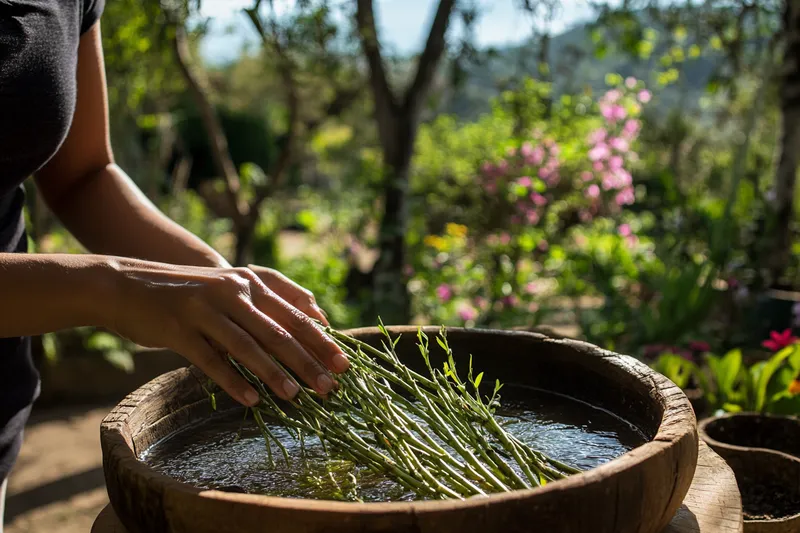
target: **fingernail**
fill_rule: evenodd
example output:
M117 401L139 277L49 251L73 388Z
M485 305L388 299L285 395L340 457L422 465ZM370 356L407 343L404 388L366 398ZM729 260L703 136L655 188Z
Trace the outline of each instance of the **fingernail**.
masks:
M258 394L252 389L249 389L244 392L244 398L249 406L254 406L258 403L260 399Z
M339 373L345 372L349 367L349 361L345 355L341 353L337 353L332 357L331 362L332 368L334 372Z
M316 304L313 304L313 308L317 311L326 319L328 319L329 318L327 312Z
M293 381L287 378L283 382L282 386L285 393L290 399L295 397L299 390L299 386Z
M318 393L322 394L326 394L331 391L334 387L334 383L332 379L326 374L320 374L317 380Z

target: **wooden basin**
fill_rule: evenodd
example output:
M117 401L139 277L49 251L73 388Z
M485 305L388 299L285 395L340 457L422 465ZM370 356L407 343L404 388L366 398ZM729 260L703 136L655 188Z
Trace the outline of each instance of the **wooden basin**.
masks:
M698 440L695 417L687 398L674 384L635 359L607 352L585 343L550 339L535 333L448 329L448 339L463 369L470 353L474 358L474 366L485 372L486 380L538 387L572 396L617 413L640 428L651 441L599 467L540 488L459 501L432 501L381 503L354 503L290 499L198 489L161 475L136 458L148 447L190 423L209 417L212 411L202 385L204 377L195 369L182 369L165 374L126 397L102 422L101 433L105 473L111 505L130 533L190 532L194 533L253 532L290 533L401 532L447 533L526 532L658 533L672 520L692 482L698 457ZM423 370L414 341L416 328L398 327L389 330L404 334L396 350L408 365ZM372 344L380 342L379 332L372 328L348 332ZM426 332L433 337L437 331L434 327Z

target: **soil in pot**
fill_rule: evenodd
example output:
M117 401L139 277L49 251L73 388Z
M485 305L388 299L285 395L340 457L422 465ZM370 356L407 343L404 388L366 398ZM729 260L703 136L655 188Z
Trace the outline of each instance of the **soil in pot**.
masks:
M274 463L269 463L263 436L255 425L242 421L242 410L236 408L183 430L145 451L141 458L156 470L181 481L203 488L298 498L380 501L403 501L415 499L415 495L386 477L355 466L351 462L328 460L317 438L306 438L303 447L282 428L275 425L273 432L287 449L290 459L288 464L277 449L273 451ZM638 428L613 414L567 396L530 388L509 386L505 391L502 410L497 410L508 430L522 440L554 458L582 469L589 469L605 463L646 442L647 438Z
M765 483L761 480L753 479L748 476L740 476L739 483L743 505L744 519L748 521L759 520L775 520L795 515L800 513L800 502L795 491L787 490L786 484L776 483Z

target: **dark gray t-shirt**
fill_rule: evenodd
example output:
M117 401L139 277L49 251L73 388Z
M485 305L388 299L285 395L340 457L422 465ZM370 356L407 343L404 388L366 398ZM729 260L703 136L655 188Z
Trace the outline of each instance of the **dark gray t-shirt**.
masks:
M65 139L73 117L76 101L77 54L80 36L91 28L99 18L103 8L104 0L0 0L0 253L23 253L28 250L23 215L24 198L23 181L43 166L55 153ZM24 338L0 338L0 481L6 478L19 451L22 430L39 390L39 377L31 360L29 339ZM14 312L13 307L4 304L0 294L0 320Z

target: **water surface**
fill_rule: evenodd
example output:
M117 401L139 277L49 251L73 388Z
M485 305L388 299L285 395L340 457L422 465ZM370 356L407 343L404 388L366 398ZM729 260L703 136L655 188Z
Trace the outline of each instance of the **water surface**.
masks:
M279 425L270 428L287 449L291 460L288 466L279 451L273 446L274 465L269 465L263 437L253 421L242 423L243 410L233 410L192 425L153 445L139 457L159 472L198 487L297 498L337 499L357 497L365 501L387 501L412 500L418 497L390 479L344 461L332 461L326 457L318 440L310 437L305 440L305 457L301 452L301 446ZM583 470L599 466L646 442L646 438L640 430L613 414L565 396L527 388L523 394L525 401L508 402L497 412L508 431L524 442L554 458Z

